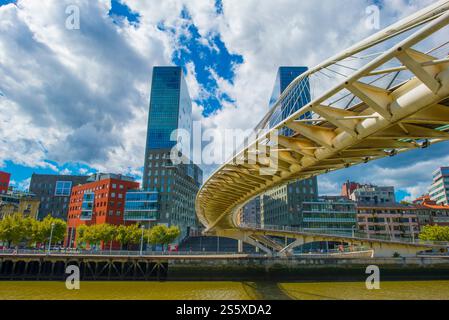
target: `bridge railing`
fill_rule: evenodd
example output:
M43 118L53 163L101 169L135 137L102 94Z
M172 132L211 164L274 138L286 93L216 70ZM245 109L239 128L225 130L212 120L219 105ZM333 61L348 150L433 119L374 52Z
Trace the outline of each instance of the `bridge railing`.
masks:
M84 255L99 256L149 256L147 257L156 256L202 256L231 255L235 255L237 252L229 252L197 251L143 251L141 255L139 251L117 250L69 250L65 249L59 250L50 250L52 251L44 250L22 249L4 249L0 250L0 254L9 255L61 255L80 256ZM262 253L248 253L247 255L255 256L256 255L265 255Z
M240 224L239 228L246 229L254 229L264 231L287 232L309 234L314 235L331 236L343 238L361 239L372 240L380 240L393 242L430 245L444 247L449 247L449 242L441 241L430 241L422 240L417 237L405 238L396 237L392 234L386 235L375 235L360 231L355 229L349 232L341 232L339 233L332 230L312 230L304 228L287 226L273 225L266 225L262 226L257 224Z

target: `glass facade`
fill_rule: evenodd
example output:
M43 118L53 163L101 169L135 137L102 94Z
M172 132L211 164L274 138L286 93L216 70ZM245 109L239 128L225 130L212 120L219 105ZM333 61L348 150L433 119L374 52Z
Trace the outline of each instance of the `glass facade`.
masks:
M82 208L80 220L91 220L92 218L93 213L94 203L95 194L92 192L85 192L83 196L83 200L81 210Z
M147 135L147 150L156 149L172 149L183 136L178 136L172 141L172 133L178 129L183 129L191 133L192 123L191 113L192 109L191 102L186 83L180 67L154 67L153 72L152 85L150 102L148 128Z
M57 181L56 184L55 192L55 196L70 196L71 193L72 183L71 181Z
M321 198L316 201L303 203L301 229L302 227L305 231L322 232L337 234L345 234L350 235L355 229L357 221L357 211L355 202L347 200L346 198L340 197L329 197L325 198Z
M158 200L158 192L140 191L129 191L126 194L124 217L124 221L156 221L159 219Z
M274 113L270 122L270 127L274 126L281 121L287 118L293 113L309 103L311 99L310 86L309 78L306 78L301 80L299 84L300 88L297 94L292 95L291 99L282 102L282 104ZM280 67L278 71L272 95L271 96L269 104L270 109L274 107L275 104L283 92L285 91L292 81L302 74L308 71L308 67ZM291 130L285 129L282 133L287 135L291 135ZM307 113L300 118L310 118L310 113Z

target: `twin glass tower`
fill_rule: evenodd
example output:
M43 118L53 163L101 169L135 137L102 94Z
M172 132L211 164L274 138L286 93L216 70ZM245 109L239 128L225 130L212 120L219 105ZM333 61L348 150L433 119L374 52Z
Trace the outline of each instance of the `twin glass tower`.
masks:
M261 225L276 225L300 227L304 227L303 209L303 203L309 201L315 201L318 196L317 178L313 177L308 179L294 181L287 184L276 187L267 191L254 201L260 201L261 219ZM273 126L285 119L296 111L308 104L311 100L310 84L308 77L300 80L299 85L301 89L297 97L294 101L285 102L278 106L273 114L273 122L269 126ZM269 105L272 109L280 96L295 79L302 74L308 71L308 68L303 66L289 66L279 68ZM289 129L284 129L281 134L289 136L293 132ZM306 113L302 118L309 118L311 115Z
M179 226L181 230L181 239L190 234L190 231L199 228L195 212L195 198L203 179L201 169L190 161L182 164L177 164L172 161L171 156L172 149L178 144L181 137L176 132L182 130L192 135L192 104L181 67L154 67L153 72L146 145L143 181L143 186L145 190L158 192L159 208L159 216L158 223ZM191 145L191 141L182 141L186 144Z

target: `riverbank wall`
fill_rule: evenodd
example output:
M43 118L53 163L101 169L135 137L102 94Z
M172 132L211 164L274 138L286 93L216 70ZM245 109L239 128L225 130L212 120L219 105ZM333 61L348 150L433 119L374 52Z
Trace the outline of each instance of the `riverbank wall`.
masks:
M268 280L311 281L363 281L367 278L366 268L373 265L379 267L382 278L393 280L412 280L449 279L449 257L386 258L366 258L300 257L279 258L245 255L209 256L113 256L25 255L0 256L0 280L65 280L68 274L66 273L68 266L78 266L81 280L106 281L149 281L153 280L186 281L261 281Z
M389 280L424 280L449 279L449 258L434 258L425 257L421 258L362 258L348 259L314 258L266 259L265 260L255 259L208 261L169 261L167 278L171 280L193 280L197 281L204 280L238 280L242 281L254 279L263 281L264 280L315 281L364 281L367 277L366 270L368 266L378 266L382 277Z

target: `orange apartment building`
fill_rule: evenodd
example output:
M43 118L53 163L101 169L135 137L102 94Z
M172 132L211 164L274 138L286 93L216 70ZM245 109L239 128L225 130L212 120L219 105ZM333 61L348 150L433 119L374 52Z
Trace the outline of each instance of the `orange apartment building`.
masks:
M118 225L124 224L124 212L126 192L130 190L138 189L140 185L131 178L120 175L108 174L96 174L88 179L88 183L73 187L70 200L67 220L68 226L67 238L65 242L67 247L76 247L76 230L81 225L107 224ZM113 244L114 249L118 248L118 244Z

